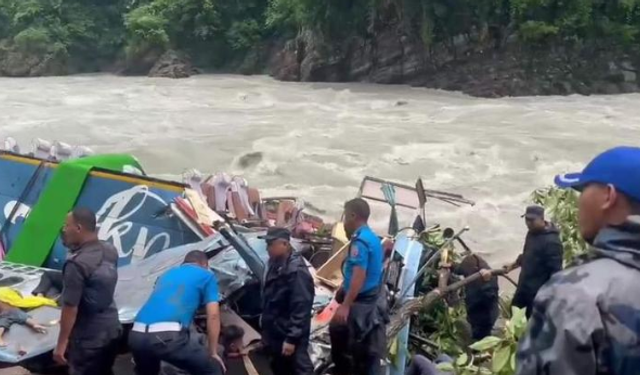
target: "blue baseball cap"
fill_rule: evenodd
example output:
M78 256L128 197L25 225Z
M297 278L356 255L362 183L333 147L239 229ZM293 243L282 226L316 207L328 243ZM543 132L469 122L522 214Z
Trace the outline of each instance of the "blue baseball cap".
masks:
M572 188L580 191L587 185L593 183L612 185L618 190L634 200L640 201L640 148L634 147L621 146L605 151L594 158L585 168L581 173L573 173L555 176L555 182L558 187L565 188Z

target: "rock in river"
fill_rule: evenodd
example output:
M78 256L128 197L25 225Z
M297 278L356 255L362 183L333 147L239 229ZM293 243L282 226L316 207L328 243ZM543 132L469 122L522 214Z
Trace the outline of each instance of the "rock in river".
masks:
M162 55L151 69L148 75L152 77L179 78L187 78L195 73L190 60L187 55L173 50L169 50Z

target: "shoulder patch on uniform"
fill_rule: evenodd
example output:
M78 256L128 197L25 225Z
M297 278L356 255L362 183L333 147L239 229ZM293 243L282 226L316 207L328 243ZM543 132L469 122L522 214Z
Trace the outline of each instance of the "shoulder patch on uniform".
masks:
M358 257L359 253L359 250L357 245L356 244L352 244L350 250L350 256L353 257Z

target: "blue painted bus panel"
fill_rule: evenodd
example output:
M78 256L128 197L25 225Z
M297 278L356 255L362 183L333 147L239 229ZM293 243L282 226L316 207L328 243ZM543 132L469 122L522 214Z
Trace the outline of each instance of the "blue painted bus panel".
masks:
M136 259L143 259L166 249L199 241L198 237L177 218L170 214L169 204L177 197L181 196L180 189L165 189L145 178L130 178L122 179L120 174L103 172L98 175L93 174L89 176L74 206L91 208L96 214L99 238L113 244L118 250L120 257L119 265L125 265ZM0 227L4 224L16 202L23 194L31 178L38 169L37 165L17 160L0 158L0 207L4 211L0 215ZM3 243L9 249L20 231L23 221L37 201L53 171L52 166L43 167L25 196L10 225L5 228ZM59 236L44 267L60 269L64 263L67 252Z

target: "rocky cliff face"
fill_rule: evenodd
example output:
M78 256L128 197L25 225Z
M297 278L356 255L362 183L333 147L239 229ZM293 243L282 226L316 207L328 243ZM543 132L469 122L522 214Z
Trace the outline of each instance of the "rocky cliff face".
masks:
M360 81L387 84L396 84L400 83L423 87L459 91L475 96L490 97L535 95L608 94L639 92L638 70L640 66L640 55L629 52L593 50L573 50L565 48L552 48L532 50L523 50L515 41L500 50L475 45L461 36L450 46L439 45L428 48L418 39L389 29L379 33L373 38L367 39L356 37L337 43L329 43L316 33L305 31L292 40L288 41L278 53L265 59L270 61L267 70L276 79L288 81Z
M415 86L457 91L481 97L522 96L529 95L610 94L640 92L640 51L607 48L574 50L565 46L551 46L534 50L525 48L516 40L512 40L500 49L478 42L479 37L460 36L446 44L426 46L417 36L408 34L396 26L388 25L373 36L355 36L338 41L325 39L321 34L308 30L301 31L297 37L289 40L270 40L249 52L243 60L230 59L228 70L243 74L267 73L280 80L290 81L339 82L359 81L386 84L407 84ZM123 74L178 78L184 78L198 72L184 53L172 51L149 50L115 64L88 66L86 61L72 61L63 53L36 54L17 51L5 43L0 43L0 76L27 77L69 74L75 72L105 69Z

